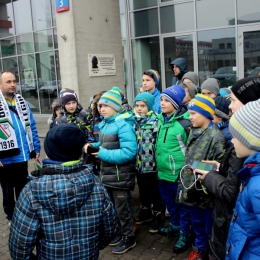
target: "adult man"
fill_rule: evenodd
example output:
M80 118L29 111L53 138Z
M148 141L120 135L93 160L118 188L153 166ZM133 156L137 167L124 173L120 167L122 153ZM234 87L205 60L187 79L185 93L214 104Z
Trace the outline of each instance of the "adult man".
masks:
M31 158L39 157L40 149L40 144L36 127L36 124L31 111L27 103L21 95L15 93L16 89L16 80L14 75L7 70L0 75L0 182L3 194L3 206L6 217L10 222L12 219L15 203L14 196L14 190L15 188L16 201L21 191L27 182L28 170L28 160Z
M188 72L187 62L186 59L182 58L178 58L176 59L169 64L173 67L172 68L174 76L172 80L172 85L179 85L182 81L182 77L183 79L184 74Z

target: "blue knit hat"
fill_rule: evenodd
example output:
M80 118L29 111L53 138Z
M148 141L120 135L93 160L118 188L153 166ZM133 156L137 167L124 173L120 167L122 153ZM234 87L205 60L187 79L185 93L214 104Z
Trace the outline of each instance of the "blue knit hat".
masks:
M215 119L213 117L213 114L214 116L216 106L215 105L215 101L211 98L205 95L201 94L197 94L195 98L191 100L187 107L190 110L192 110L202 115L211 120Z
M104 93L101 97L98 103L99 105L102 104L112 107L117 112L121 110L122 100L120 93L118 90L118 87L113 87L112 89Z
M60 91L60 95L61 101L63 108L68 102L72 101L74 101L78 102L78 99L76 94L74 90L73 89L65 88Z
M154 96L148 92L144 92L139 94L135 97L134 102L135 104L137 100L138 101L144 101L142 102L146 103L147 107L148 107L148 111L151 111L153 107L154 103Z
M167 88L161 93L161 97L163 96L170 101L173 106L177 109L180 107L186 94L185 89L178 85L174 85L172 86Z
M159 73L155 70L150 69L145 71L149 73L153 75L152 76L155 82L156 86L157 87L159 83L160 77Z

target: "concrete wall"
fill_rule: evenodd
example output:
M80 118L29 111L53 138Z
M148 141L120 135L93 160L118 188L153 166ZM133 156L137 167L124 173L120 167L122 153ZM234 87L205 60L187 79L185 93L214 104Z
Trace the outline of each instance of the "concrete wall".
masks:
M80 0L74 1L70 0L70 10L66 12L56 14L57 22L58 44L61 73L62 87L69 87L75 89L79 96L80 101L84 108L88 106L90 97L103 90L107 90L116 85L123 89L124 84L123 61L123 51L122 47L119 8L119 1L115 0ZM88 54L115 54L116 60L116 76L90 77L88 65ZM65 34L68 40L64 41L60 36Z

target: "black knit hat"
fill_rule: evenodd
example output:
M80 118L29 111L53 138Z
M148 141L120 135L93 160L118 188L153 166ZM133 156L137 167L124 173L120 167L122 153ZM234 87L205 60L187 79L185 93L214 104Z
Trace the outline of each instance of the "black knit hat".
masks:
M231 89L231 90L233 93L244 105L248 103L249 102L254 101L260 98L260 76L250 76L252 77L247 77L240 80L235 83L234 84Z
M221 96L216 96L218 97L213 98L215 102L216 107L215 112L216 115L224 119L228 120L229 118L228 113L229 115L229 108L230 102L225 98Z
M77 126L73 124L63 124L55 126L49 130L45 138L44 143L44 148L47 156L52 160L63 162L71 161L79 159L82 153L82 148L86 142L86 138L84 132Z

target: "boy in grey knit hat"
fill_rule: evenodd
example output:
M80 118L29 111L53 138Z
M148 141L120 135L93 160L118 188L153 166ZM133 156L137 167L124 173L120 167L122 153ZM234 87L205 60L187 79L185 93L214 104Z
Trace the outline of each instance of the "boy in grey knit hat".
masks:
M201 88L201 93L208 96L212 98L214 98L219 95L220 87L220 83L217 79L213 78L208 78L202 83Z
M198 86L199 81L199 77L198 76L195 72L191 71L188 72L184 74L182 82L186 83L187 82L193 83L194 85Z
M197 86L194 84L190 82L183 82L179 85L185 89L186 96L184 98L182 104L187 106L192 99L195 98L195 94L196 95L198 91L197 90Z

